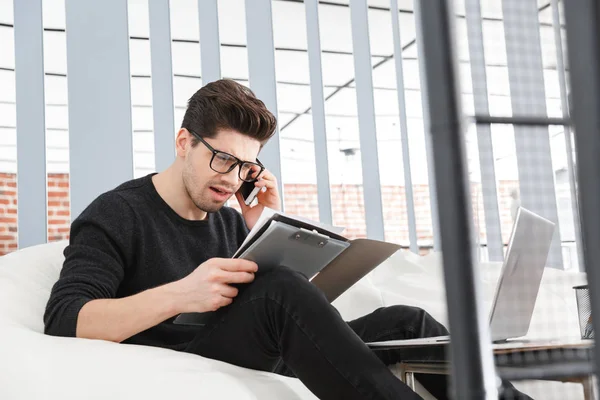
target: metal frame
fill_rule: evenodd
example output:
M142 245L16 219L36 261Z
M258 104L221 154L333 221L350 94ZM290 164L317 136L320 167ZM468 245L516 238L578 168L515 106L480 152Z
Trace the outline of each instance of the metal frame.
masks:
M18 242L19 248L45 243L47 239L47 192L46 149L43 36L42 9L42 0L34 0L30 1L14 0L15 81L16 85L17 149L17 196L18 218Z
M591 310L594 329L598 332L598 321L600 321L600 269L598 265L600 258L600 211L600 182L598 175L600 165L600 100L600 4L595 0L580 0L576 4L565 8L565 15L567 30L568 51L572 97L572 115L578 164L577 170L580 212L580 220L582 231L583 258L591 299ZM600 371L600 346L594 346L595 371Z
M398 363L400 379L403 382L414 391L416 391L415 374L425 374L448 375L452 372L447 363L408 362ZM592 376L587 375L577 379L571 379L567 380L555 378L550 378L536 377L536 379L543 379L552 381L567 382L576 382L582 385L584 400L596 400L596 397L594 389L594 380ZM519 376L524 372L520 371Z
M496 377L488 321L484 312L478 287L478 269L474 267L476 258L473 243L473 226L470 190L468 184L465 146L460 103L460 93L457 63L455 57L455 43L452 23L454 19L452 1L434 1L420 0L415 2L415 11L418 7L419 23L425 76L425 89L428 101L430 119L428 124L431 134L436 186L438 193L444 193L444 201L437 204L439 219L449 324L451 335L450 351L453 371L452 378L453 397L459 399L497 399Z
M173 87L170 16L169 0L153 0L148 2L150 35L152 83L153 119L154 117L155 171L162 171L169 167L175 159L175 133Z

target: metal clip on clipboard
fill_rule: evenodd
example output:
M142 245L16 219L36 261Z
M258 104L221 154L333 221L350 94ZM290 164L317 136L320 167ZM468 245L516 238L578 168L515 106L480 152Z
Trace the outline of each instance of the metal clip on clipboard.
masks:
M314 230L313 231L303 228L299 228L297 232L290 237L291 239L304 244L318 248L322 248L327 245L329 240L329 236L324 235Z

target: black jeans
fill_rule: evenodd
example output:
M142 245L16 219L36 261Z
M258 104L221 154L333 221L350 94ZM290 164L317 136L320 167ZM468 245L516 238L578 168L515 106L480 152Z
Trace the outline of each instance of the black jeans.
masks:
M346 323L321 292L302 275L286 268L276 268L264 273L259 273L251 284L239 286L240 291L232 304L215 313L212 321L201 328L198 334L184 351L248 368L298 377L319 399L337 399L410 400L421 398L393 375L387 366L403 360L444 359L443 349L420 350L410 349L372 352L364 342L446 335L447 329L421 309L404 306L396 306L381 308L359 319ZM416 376L420 383L440 400L448 398L446 377L439 375ZM520 398L511 396L505 399Z

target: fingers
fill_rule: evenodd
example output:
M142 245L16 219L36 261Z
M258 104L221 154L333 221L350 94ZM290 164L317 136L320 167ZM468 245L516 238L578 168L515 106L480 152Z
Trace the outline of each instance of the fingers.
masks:
M225 271L236 272L248 272L255 273L258 269L258 265L254 262L248 260L240 259L228 259L223 258L219 259L215 259L215 264L221 269Z
M256 181L255 186L257 187L271 189L277 189L277 185L275 181L272 181L264 179L262 180Z
M248 283L254 281L254 273L246 272L238 272L222 271L218 275L217 279L223 283L233 283L231 284L240 283Z
M255 182L255 186L260 187L266 187L269 189L277 189L277 181L276 177L267 170L265 170L258 180Z
M233 298L229 297L221 296L217 296L219 297L215 297L213 301L211 302L209 310L211 311L215 311L222 307L228 306L229 305L233 302Z
M233 298L237 296L238 292L239 292L237 288L230 286L231 285L222 284L220 290L221 297L222 296L228 298Z

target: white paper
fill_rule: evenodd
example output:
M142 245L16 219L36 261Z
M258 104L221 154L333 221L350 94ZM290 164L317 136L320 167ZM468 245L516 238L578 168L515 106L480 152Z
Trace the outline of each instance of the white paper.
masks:
M240 247L233 256L234 258L238 256L240 251L256 234L273 215L281 215L289 218L298 220L339 235L346 229L343 227L332 226L328 225L302 217L285 213L266 207L265 207L257 221L253 227Z
M257 221L253 227L240 247L233 256L234 258L238 256L240 251L256 234L261 228L273 215L278 212L266 206Z

